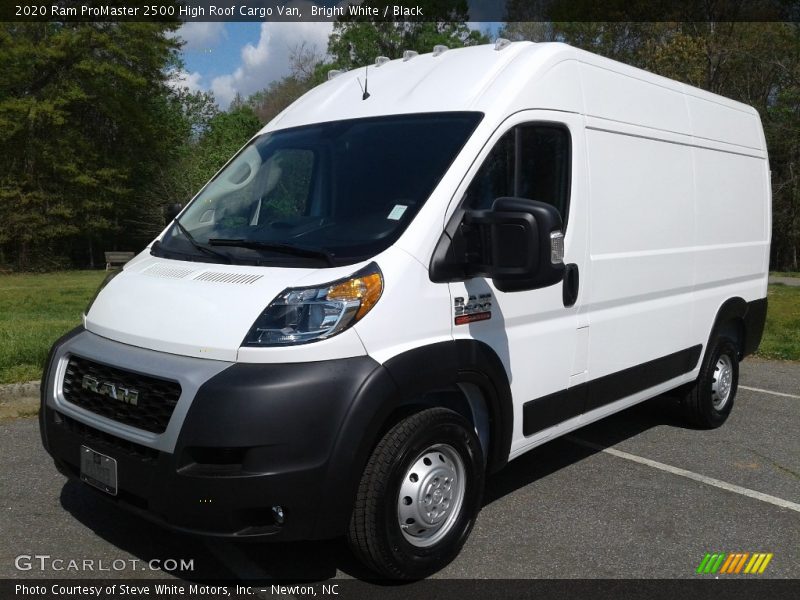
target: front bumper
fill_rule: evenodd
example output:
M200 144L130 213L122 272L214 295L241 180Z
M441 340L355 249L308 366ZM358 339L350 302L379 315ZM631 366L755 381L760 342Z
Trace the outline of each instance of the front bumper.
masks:
M354 434L375 416L373 410L361 411L353 407L365 393L390 392L391 384L382 367L368 356L310 363L274 364L236 364L168 355L115 342L78 328L54 344L43 381L40 420L43 444L62 472L71 477L78 478L82 444L118 460L118 495L112 496L96 491L114 502L169 527L193 533L229 537L265 537L284 540L325 538L343 533L366 454L363 444L369 437ZM164 433L150 433L93 413L67 401L62 390L66 362L72 355L124 370L180 382L181 394ZM276 522L270 507L280 504L286 513L283 525Z

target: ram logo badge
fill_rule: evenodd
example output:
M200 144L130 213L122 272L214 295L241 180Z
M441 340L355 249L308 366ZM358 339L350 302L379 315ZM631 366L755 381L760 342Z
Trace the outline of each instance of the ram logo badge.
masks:
M459 325L468 324L473 322L491 319L492 297L490 293L476 295L470 295L467 301L462 297L456 297L454 300L455 325Z
M81 384L82 389L91 391L100 395L108 397L133 406L137 406L139 394L137 390L124 387L108 381L101 381L90 375L84 375Z

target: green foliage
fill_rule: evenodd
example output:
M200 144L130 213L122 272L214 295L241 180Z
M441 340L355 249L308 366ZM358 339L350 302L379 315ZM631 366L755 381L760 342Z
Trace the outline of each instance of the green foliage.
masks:
M317 49L300 43L292 55L292 73L248 100L238 98L227 112L220 112L211 94L173 88L168 81L182 66L178 52L180 41L173 36L177 23L1 23L0 28L0 194L0 266L24 270L64 268L75 264L94 264L106 249L138 250L164 227L163 206L176 202L185 203L261 126L321 80L331 66ZM397 57L404 48L428 51L436 44L459 46L482 42L484 37L468 29L463 22L445 22L455 16L466 19L466 2L430 0L423 3L426 14L441 15L442 23L372 24L361 22L338 23L330 44L336 66L371 62L378 53ZM276 190L275 210L288 210L303 197L295 190ZM366 0L381 7L384 3Z
M80 323L81 315L106 273L102 271L73 271L48 274L0 275L0 338L3 342L0 346L0 384L38 379L50 347L56 339Z
M500 34L511 39L531 39L535 41L561 41L734 99L755 107L760 113L766 136L772 174L773 205L772 268L799 270L800 259L800 24L776 22L734 22L726 18L725 5L707 7L719 12L708 15L713 20L690 22L575 22L529 23L522 20L531 8L522 0L510 0L509 10L519 22L508 22ZM571 2L553 4L566 15L577 6ZM607 15L608 6L602 8Z
M81 314L105 275L105 271L73 271L67 272L40 274L0 275L0 339L5 340L0 346L0 384L18 382L38 379L49 349L53 342L65 332L79 324ZM766 328L758 356L788 360L800 360L800 288L773 284L769 288L769 302Z
M271 82L268 87L248 98L248 104L252 106L263 123L267 123L297 99L316 85L316 78L306 78L290 75L280 80Z
M466 25L467 5L465 1L441 0L426 0L419 3L426 16L434 15L434 21L410 21L394 23L372 22L366 19L345 16L336 23L329 39L327 58L316 48L300 43L291 51L291 73L281 80L270 83L266 88L250 97L247 103L253 107L263 123L269 122L291 103L313 87L325 81L328 71L332 69L349 69L372 64L378 55L394 58L401 58L403 50L415 50L421 53L430 52L435 45L441 44L453 48L485 43L489 40L485 35L471 29ZM384 6L392 7L395 3L378 0L366 0L362 5L377 7L382 15Z
M172 91L168 98L169 104L167 108L173 112L172 121L179 130L178 135L181 142L201 137L208 129L211 122L220 112L212 93L199 91L193 92L186 88L180 88Z
M788 360L800 360L800 287L777 284L769 286L768 301L768 316L762 341L758 351L758 355L765 358Z
M227 112L217 112L203 123L201 134L186 137L176 151L176 157L162 169L152 187L153 198L151 204L159 207L159 214L151 220L151 238L163 228L164 222L160 210L160 206L176 203L186 204L205 184L262 126L253 109L249 106L240 106Z
M287 216L294 216L304 214L311 189L311 181L313 172L314 158L313 152L307 150L288 149L279 151L275 156L275 166L281 170L282 174L275 189L271 190L265 198L266 202L266 208L274 217Z
M291 73L277 81L273 81L264 89L248 98L247 104L252 107L263 123L267 123L297 99L316 85L324 81L327 69L323 54L316 47L307 45L304 41L291 49L290 57Z
M0 209L0 266L24 269L55 269L77 264L91 264L107 249L138 250L163 227L163 205L187 201L248 138L306 91L323 80L331 68L350 69L371 64L378 54L398 59L404 49L428 52L438 43L452 48L487 42L486 36L467 28L467 0L426 0L419 2L430 21L376 22L346 17L334 25L325 57L320 50L300 43L291 54L291 73L245 101L239 97L228 112L220 113L211 94L169 87L170 74L181 68L174 23L0 23ZM725 12L738 4L707 5L702 20L665 22L571 22L576 10L585 17L595 4L587 0L508 0L509 21L500 33L508 38L566 42L753 105L761 114L769 147L773 195L772 267L800 270L800 26L796 23L730 21ZM621 16L652 10L647 3L611 0ZM540 14L546 8L552 22L526 23L526 16ZM383 10L389 0L366 0L363 4ZM300 196L279 200L288 207Z
M180 44L171 34L177 25L160 23L0 23L0 108L0 263L24 270L62 268L71 264L91 264L107 249L139 250L164 227L163 205L187 201L261 126L252 108L243 107L221 114L211 94L168 86L170 76L182 66L177 53Z
M220 113L212 94L205 92L191 92L186 88L168 91L161 109L163 113L160 117L171 124L169 153L164 160L150 162L149 156L138 159L149 162L150 174L147 180L143 182L132 211L126 219L126 239L132 242L137 249L145 245L164 228L164 207L171 204L183 203L197 191L199 183L184 172L187 167L181 164L191 155L191 148L208 132L211 121Z
M261 128L261 124L251 106L242 106L227 112L220 113L209 122L208 132L201 141L210 150L216 149L216 155L208 159L219 167L231 157L234 151L238 149Z
M154 166L167 159L181 132L174 128L168 104L165 67L176 62L177 43L165 35L176 26L153 23L0 23L0 172L0 262L12 262L19 268L58 266L58 257L76 258L78 252L90 260L94 252L92 243L103 243L109 249L114 246L114 236L122 232L130 218L138 213L140 193L154 174Z
M422 53L431 51L435 45L445 45L452 48L488 43L486 36L469 28L466 23L468 12L466 0L455 2L448 0L421 0L417 3L432 21L372 22L366 19L343 17L336 23L329 39L328 52L332 59L329 68L349 69L372 64L377 56L386 56L392 59L400 58L404 50L414 50ZM382 15L386 5L390 8L397 3L384 0L365 0L361 5L377 7Z

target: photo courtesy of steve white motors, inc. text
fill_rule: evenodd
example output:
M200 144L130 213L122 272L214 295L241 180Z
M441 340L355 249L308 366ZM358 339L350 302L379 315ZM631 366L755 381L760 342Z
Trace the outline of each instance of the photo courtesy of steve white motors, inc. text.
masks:
M302 596L338 596L340 592L340 584L294 585L286 585L274 584L264 587L242 585L226 586L191 583L191 584L157 583L111 583L85 584L73 582L62 582L53 584L18 584L14 586L16 597L33 596L87 597L107 598L119 596L141 598L153 595L160 597L177 597L181 596L214 598L252 596L260 597L271 596L285 596L289 597Z

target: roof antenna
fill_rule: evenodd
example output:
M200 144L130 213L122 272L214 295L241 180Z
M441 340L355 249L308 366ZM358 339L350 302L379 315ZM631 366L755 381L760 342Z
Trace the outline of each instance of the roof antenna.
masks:
M368 89L368 65L365 68L365 81L363 86L361 86L360 78L357 80L362 91L362 100L367 100L370 96Z

